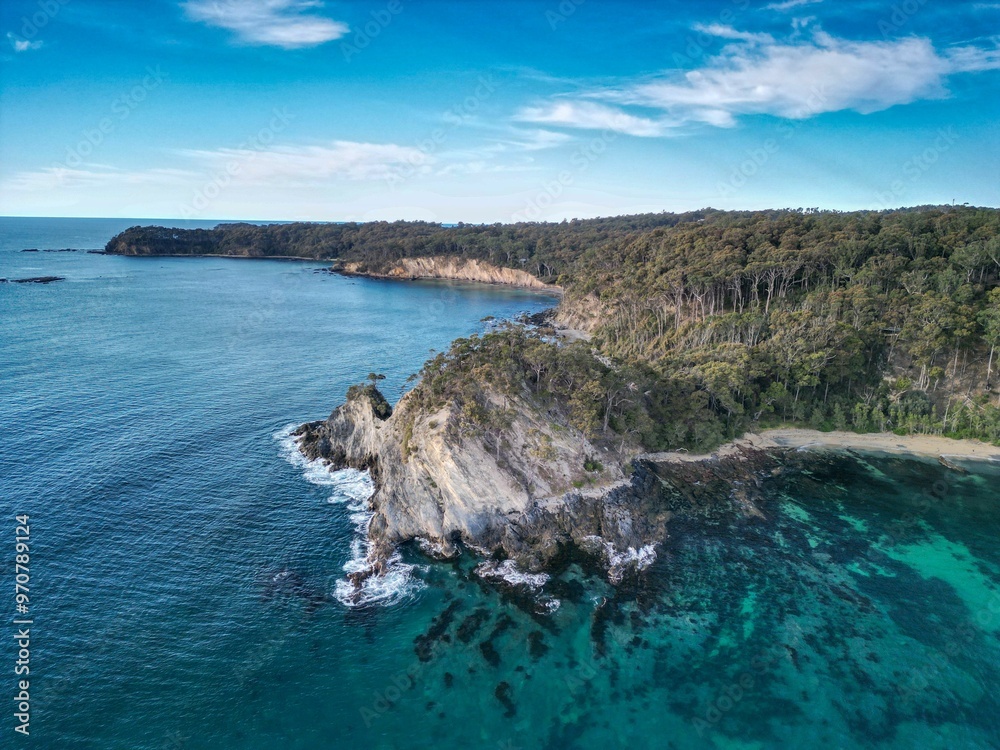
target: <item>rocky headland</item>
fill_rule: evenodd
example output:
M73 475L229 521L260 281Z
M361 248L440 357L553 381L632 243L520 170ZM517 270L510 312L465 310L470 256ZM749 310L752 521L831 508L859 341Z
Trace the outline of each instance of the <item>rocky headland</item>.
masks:
M381 574L397 545L416 540L432 555L450 558L466 548L495 565L504 564L517 581L517 572L540 572L570 547L589 555L606 569L612 583L654 561L657 545L669 535L671 519L687 514L733 512L748 516L762 515L756 501L767 480L780 464L772 444L742 441L716 454L697 458L631 453L616 454L598 446L558 415L540 409L527 398L506 404L513 418L505 428L502 450L490 444L489 435L462 434L460 411L452 405L433 411L423 410L409 393L392 409L374 386L357 386L328 419L303 425L295 432L301 452L335 470L349 467L370 471L376 489L370 501L373 516L368 529L370 549L368 568L351 578L359 588L368 576Z
M791 454L809 449L881 454L904 454L936 459L953 469L952 459L1000 462L1000 449L977 441L889 434L823 433L812 430L783 428L748 434L706 455L683 452L644 453L637 449L615 450L575 429L558 409L543 408L528 395L512 399L491 392L489 398L511 415L500 436L464 429L461 409L454 403L428 410L411 391L393 409L374 385L352 387L346 399L327 419L304 424L294 433L301 451L309 459L322 461L332 470L351 468L370 471L376 489L369 502L373 516L367 531L370 551L365 569L349 576L359 590L370 576L383 574L398 545L417 540L425 552L444 559L468 550L483 559L482 573L516 583L530 581L571 550L589 557L616 583L654 562L658 546L679 522L726 518L765 518L767 504L762 501L770 481L789 466Z

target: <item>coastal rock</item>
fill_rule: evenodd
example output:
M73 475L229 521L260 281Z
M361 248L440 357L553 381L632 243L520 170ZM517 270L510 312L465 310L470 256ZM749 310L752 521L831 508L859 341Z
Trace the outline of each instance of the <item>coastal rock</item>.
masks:
M607 320L610 312L606 303L604 303L594 294L564 296L556 310L553 322L559 327L575 330L591 334L595 332L602 322Z
M549 291L557 293L561 291L560 287L544 283L531 274L522 270L496 266L483 260L443 256L403 258L393 262L389 268L375 272L370 270L363 262L348 262L335 265L333 270L344 275L359 275L379 278L402 279L446 279L498 284Z
M0 283L29 283L48 284L53 282L65 280L65 277L51 276L44 276L40 277L34 277L18 279L12 279L0 278Z
M464 545L485 557L514 562L496 570L509 573L514 584L521 572L542 572L569 544L592 556L607 568L612 583L655 560L655 546L667 537L670 521L679 514L703 514L710 511L760 515L755 496L775 461L769 453L746 447L727 455L708 457L703 461L674 462L657 457L632 456L628 474L582 434L525 399L507 403L514 416L499 448L482 435L461 434L457 407L447 405L430 414L423 411L406 395L387 418L380 418L378 401L370 387L352 389L346 402L323 421L305 424L296 431L301 451L310 459L322 459L333 469L352 468L370 471L376 488L370 502L374 514L368 530L371 546L367 570L353 576L355 586L381 572L398 544L419 539L424 550L445 557L456 555ZM603 458L598 471L586 471L597 454Z

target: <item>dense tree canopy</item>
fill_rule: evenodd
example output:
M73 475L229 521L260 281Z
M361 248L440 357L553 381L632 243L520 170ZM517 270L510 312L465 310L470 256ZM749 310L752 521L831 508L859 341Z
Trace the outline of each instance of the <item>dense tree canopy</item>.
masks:
M129 254L227 254L306 257L355 261L376 273L402 257L441 255L475 258L526 271L565 288L564 317L591 320L592 343L557 346L548 335L508 329L460 341L425 366L422 389L427 398L451 398L466 404L471 424L488 424L490 407L471 384L483 382L559 406L578 427L600 438L632 440L649 448L712 445L755 424L786 422L819 427L933 432L1000 440L1000 288L1000 210L965 207L924 207L897 211L844 213L807 210L657 214L554 223L443 226L420 222L345 224L224 225L212 230L131 229L109 242L108 251Z

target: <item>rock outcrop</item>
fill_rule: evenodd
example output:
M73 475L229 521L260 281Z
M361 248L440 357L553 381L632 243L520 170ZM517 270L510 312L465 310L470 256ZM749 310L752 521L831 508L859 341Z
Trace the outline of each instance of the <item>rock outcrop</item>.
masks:
M468 281L514 286L560 293L561 287L544 283L534 276L522 270L496 266L488 262L476 259L465 259L457 257L435 256L425 257L404 258L394 262L386 269L374 271L369 269L365 264L358 262L346 262L335 265L333 270L346 275L359 275L377 278L406 279L444 279Z
M444 557L456 555L463 545L485 556L513 560L521 570L542 571L569 543L601 560L615 581L631 569L644 567L655 558L655 545L667 537L669 523L675 515L723 508L747 515L759 514L754 498L774 461L772 454L746 446L726 456L679 462L637 456L627 463L628 471L579 432L526 400L509 401L507 407L515 416L501 438L460 432L458 410L448 405L433 413L423 413L408 394L387 418L369 389L355 389L327 420L305 424L297 430L300 449L308 458L325 460L332 469L351 467L370 471L376 488L370 502L374 513L368 532L372 543L368 570L354 579L357 586L367 576L380 573L398 544L417 539L424 548Z
M557 326L590 334L594 333L601 323L608 320L610 311L593 293L579 296L575 295L563 297L555 313L554 322Z
M0 283L30 283L47 284L59 281L65 280L65 277L51 276L44 276L40 277L34 277L18 279L14 279L0 278Z

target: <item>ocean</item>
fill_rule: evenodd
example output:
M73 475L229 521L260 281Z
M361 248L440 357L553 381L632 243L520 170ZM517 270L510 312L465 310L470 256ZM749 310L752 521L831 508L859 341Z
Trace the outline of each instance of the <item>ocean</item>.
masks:
M711 517L675 525L645 576L616 587L573 560L544 586L549 609L476 577L471 559L437 563L405 547L391 574L358 605L341 596L345 572L363 553L369 478L353 470L332 474L299 458L287 436L292 425L325 417L370 370L386 374L385 395L395 402L424 361L456 337L485 330L484 317L509 318L554 304L539 294L470 284L388 282L332 276L320 262L227 259L125 258L50 249L100 249L114 233L145 220L0 219L0 277L62 276L56 284L0 284L0 531L3 694L2 747L135 750L317 748L530 750L572 748L998 748L1000 739L1000 470L970 464L965 472L925 460L808 452L793 454L763 503L764 518ZM17 618L30 617L30 738L15 733L17 633ZM30 518L29 613L15 613L15 516Z

